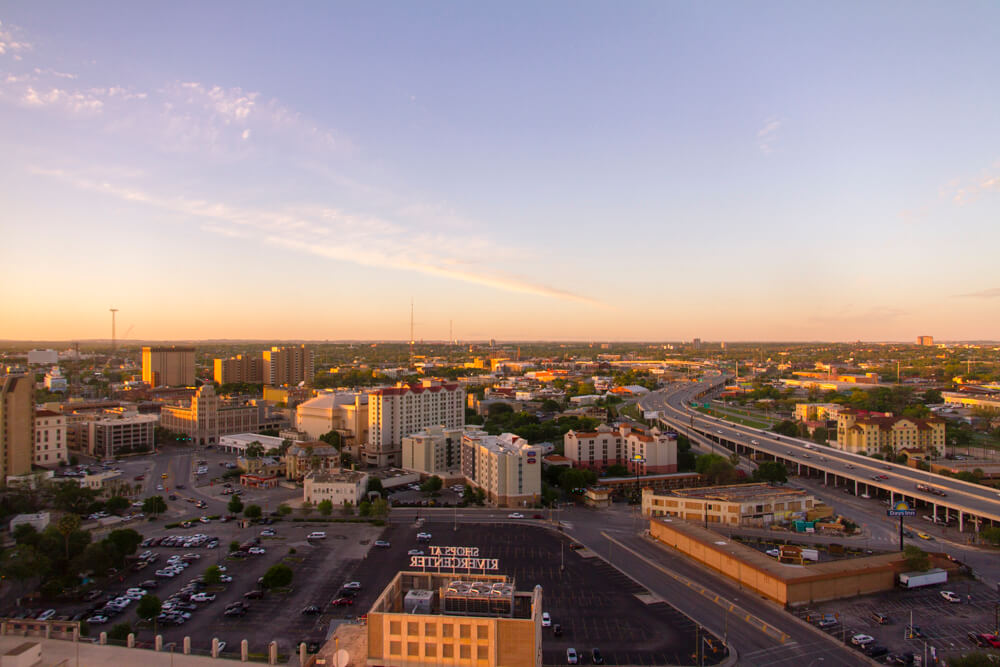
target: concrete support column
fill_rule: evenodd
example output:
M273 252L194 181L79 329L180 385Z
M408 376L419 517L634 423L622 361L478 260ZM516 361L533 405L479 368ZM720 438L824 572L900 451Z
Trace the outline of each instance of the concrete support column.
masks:
M135 646L135 634L133 633L129 633L127 637L127 647L130 648L134 648Z
M162 635L157 634L154 638L154 650L158 652L163 651L163 639Z
M856 479L854 482L854 493L857 497L859 488L858 487L858 482Z
M958 512L958 519L959 531L963 533L964 527L964 514L960 509Z
M106 645L107 643L107 633L106 631L102 631L99 635L99 644L102 645Z
M45 624L44 631L44 637L47 639L51 638L51 636L52 626L50 622L46 622Z
M894 491L890 490L890 505L894 505L895 503L895 496Z
M80 640L80 630L79 625L78 625L73 628L72 639L72 641L77 642Z
M191 651L191 640L189 636L186 636L183 638L182 649L184 655L190 655Z
M827 486L828 484L828 475L827 471L824 471L824 486Z
M6 621L2 621L4 622L0 622L0 635L6 635L7 633L8 625Z
M299 661L300 665L305 665L307 657L307 647L304 642L299 644Z
M276 665L278 660L278 647L276 641L270 641L269 648L268 665Z
M248 647L248 640L244 638L241 642L241 662L247 662L249 658L248 655L249 654Z
M219 642L218 638L213 638L211 648L211 656L214 658L218 658L219 652Z
M936 524L937 516L937 502L933 503L933 518Z

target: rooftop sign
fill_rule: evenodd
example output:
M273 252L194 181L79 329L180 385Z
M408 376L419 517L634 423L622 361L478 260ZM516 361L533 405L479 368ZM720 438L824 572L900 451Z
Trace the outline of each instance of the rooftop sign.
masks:
M429 556L410 556L410 567L460 569L490 571L499 570L499 560L495 558L480 558L478 547L453 546L429 546Z

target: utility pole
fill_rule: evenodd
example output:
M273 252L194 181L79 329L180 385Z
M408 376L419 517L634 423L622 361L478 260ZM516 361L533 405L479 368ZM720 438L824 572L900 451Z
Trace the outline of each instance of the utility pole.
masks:
M119 310L115 308L110 308L109 310L112 316L112 324L111 347L111 355L114 356L116 349L116 314Z

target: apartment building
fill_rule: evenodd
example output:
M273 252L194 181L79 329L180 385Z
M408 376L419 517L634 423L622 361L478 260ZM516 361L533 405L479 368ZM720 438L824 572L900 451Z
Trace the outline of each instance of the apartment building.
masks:
M239 354L225 359L219 358L214 359L214 381L220 384L242 383L253 384L262 384L264 380L263 353Z
M310 472L303 478L303 501L315 505L325 500L331 501L335 509L343 506L345 501L349 502L352 506L358 506L364 498L367 491L368 475L363 472L351 470L335 469L336 470Z
M799 421L822 421L835 419L844 406L836 403L798 403L795 407L795 419Z
M142 380L151 387L170 386L193 386L195 382L195 348L188 346L143 346L142 351Z
M801 489L771 486L766 484L735 485L681 489L664 492L657 492L645 487L642 493L642 512L645 517L668 516L692 521L740 525L751 525L762 526L777 521L785 521L799 517L819 503L813 495Z
M369 435L367 443L361 454L364 463L377 466L400 465L402 458L402 438L427 427L440 425L447 429L461 429L464 425L464 391L458 384L424 379L420 384L407 385L400 383L395 386L376 390L369 394Z
M26 375L0 375L0 483L4 483L8 476L18 476L30 473L34 450L34 389L32 379Z
M919 346L934 346L934 336L924 335L922 336L918 336L915 343Z
M490 503L500 506L516 507L537 502L541 495L541 451L522 438L510 433L492 436L477 428L473 428L463 433L461 455L462 472L469 484L482 489Z
M369 395L359 392L324 392L313 398L300 403L295 410L295 428L305 433L313 440L331 431L335 431L341 436L341 449L359 461L362 447L367 442L369 435Z
M131 415L111 416L86 422L87 432L86 451L93 456L106 459L113 458L123 454L153 450L155 445L155 428L159 420L156 415L132 414Z
M265 383L273 386L296 385L303 382L311 383L314 376L314 352L311 347L305 345L293 346L273 347L269 350L264 351L262 357L262 376Z
M564 437L564 454L577 467L601 470L613 465L627 466L632 474L653 474L672 473L677 471L677 443L675 434L663 432L655 427L647 429L623 423L617 429L603 423L594 432L567 432Z
M842 409L837 418L837 440L836 447L845 451L869 455L882 452L897 454L904 449L921 449L937 457L945 454L945 421L937 417L922 419L895 416L891 413L879 413L850 409Z
M45 466L57 465L62 462L68 461L67 442L67 430L66 417L58 412L38 408L35 412L34 426L35 440L33 461L36 465Z
M458 428L447 429L439 425L427 427L402 439L402 468L419 472L425 475L437 475L444 478L453 478L461 476L461 451L464 429Z
M171 431L189 436L198 445L217 444L221 435L241 433L256 433L259 429L259 409L256 405L239 401L223 400L216 394L213 385L202 385L190 400L189 406L162 406L160 417L161 426Z

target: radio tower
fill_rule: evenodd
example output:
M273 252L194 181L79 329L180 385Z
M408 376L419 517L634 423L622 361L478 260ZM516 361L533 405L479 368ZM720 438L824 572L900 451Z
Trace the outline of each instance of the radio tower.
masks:
M111 346L111 355L114 356L116 349L116 337L115 320L118 309L114 308L110 308L109 310L112 316L112 323Z
M411 297L411 305L410 328L409 353L410 359L410 365L413 366L413 357L414 335L414 302Z

